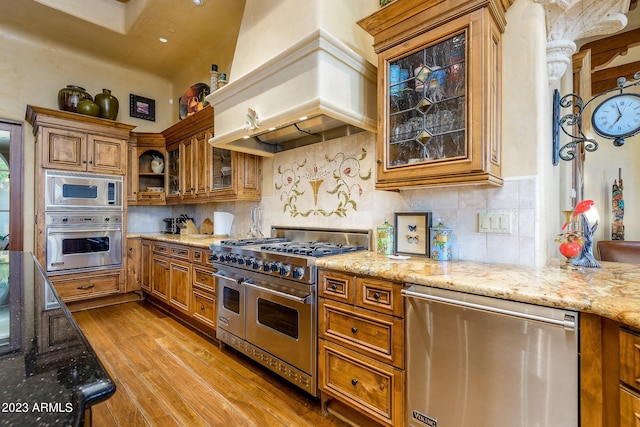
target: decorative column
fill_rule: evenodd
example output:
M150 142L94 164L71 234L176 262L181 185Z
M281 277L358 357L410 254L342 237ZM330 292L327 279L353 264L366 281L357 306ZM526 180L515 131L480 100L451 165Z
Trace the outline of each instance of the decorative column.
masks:
M544 6L545 12L547 39L547 58L548 80L550 85L556 83L564 74L567 68L571 64L572 56L576 50L575 41L591 37L615 33L626 26L627 20L625 13L629 10L630 0L534 0Z

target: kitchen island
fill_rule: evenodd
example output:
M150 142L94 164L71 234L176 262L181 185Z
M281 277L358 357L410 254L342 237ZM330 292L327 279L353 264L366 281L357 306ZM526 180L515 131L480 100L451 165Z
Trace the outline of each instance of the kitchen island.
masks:
M81 332L69 311L31 253L2 251L0 255L0 383L2 387L0 398L1 425L73 426L89 425L91 421L91 406L107 399L115 392L115 385Z

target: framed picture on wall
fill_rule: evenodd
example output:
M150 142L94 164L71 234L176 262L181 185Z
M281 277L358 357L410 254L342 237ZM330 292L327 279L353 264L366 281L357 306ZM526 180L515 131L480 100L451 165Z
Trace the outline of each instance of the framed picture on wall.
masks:
M429 256L429 230L432 224L432 216L431 212L408 212L404 213L395 213L394 217L395 249L394 253L399 254L423 256Z
M138 95L130 94L130 117L133 117L151 121L155 121L155 100L143 97Z

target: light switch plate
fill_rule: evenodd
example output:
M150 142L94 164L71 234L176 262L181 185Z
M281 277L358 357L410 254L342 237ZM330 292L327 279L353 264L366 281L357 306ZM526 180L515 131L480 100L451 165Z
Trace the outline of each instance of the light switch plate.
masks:
M478 231L482 233L492 233L511 234L511 213L479 213L478 222Z

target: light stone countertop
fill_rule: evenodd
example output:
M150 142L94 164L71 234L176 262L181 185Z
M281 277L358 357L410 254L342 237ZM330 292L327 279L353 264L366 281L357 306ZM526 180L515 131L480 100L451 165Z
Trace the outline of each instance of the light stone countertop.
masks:
M413 257L407 260L394 260L370 251L323 257L315 260L318 267L356 274L374 276L400 283L413 283L440 288L551 307L564 308L599 315L640 329L640 265L610 262L602 262L602 268L566 267L564 260L554 259L546 267L527 267L515 265L481 263L469 261L434 261L429 258ZM139 237L209 249L211 244L217 244L229 236L163 234L158 232L157 233L128 234L127 238Z
M228 236L222 236L199 234L195 235L179 234L151 233L135 233L133 234L127 234L126 238L142 238L161 241L170 243L181 244L196 247L209 249L211 244L218 244L223 240L231 238Z
M565 260L552 260L548 266L536 268L514 265L494 264L465 261L434 261L428 258L412 257L407 260L393 260L373 252L356 252L343 255L323 257L315 260L318 267L356 274L374 276L400 283L411 283L551 307L570 309L606 317L636 328L640 328L640 265L602 261L602 268L565 267Z

